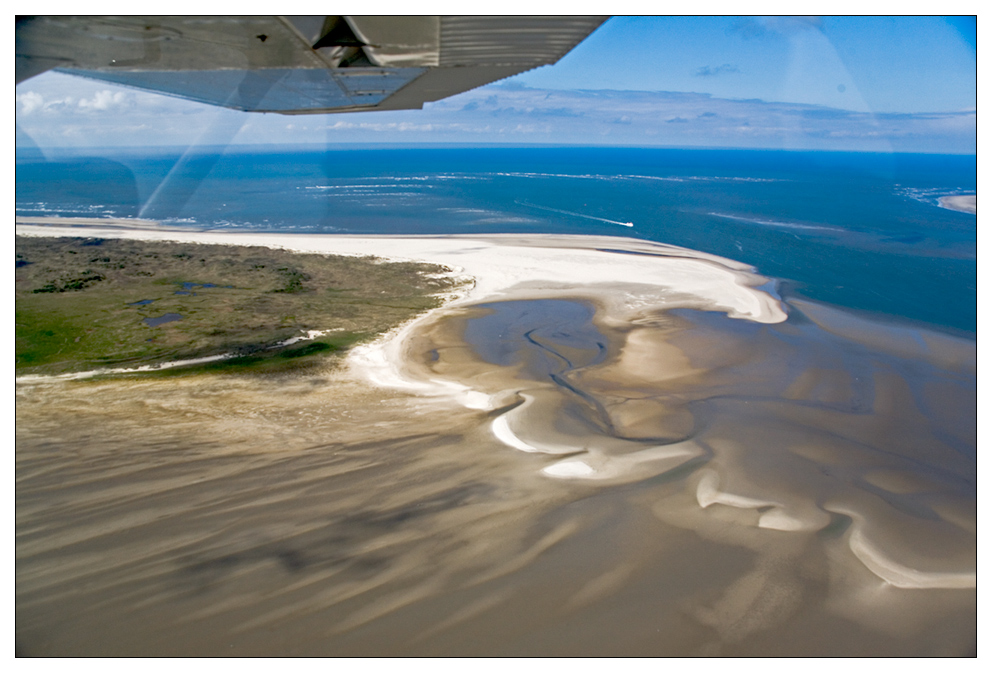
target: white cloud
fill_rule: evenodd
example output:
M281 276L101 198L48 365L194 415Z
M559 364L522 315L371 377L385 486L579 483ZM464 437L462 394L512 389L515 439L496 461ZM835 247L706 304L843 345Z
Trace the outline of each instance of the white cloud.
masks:
M44 75L17 86L18 129L40 147L78 146L303 143L346 143L529 142L533 143L745 147L871 151L928 151L975 153L976 113L872 114L833 107L718 98L707 94L633 91L551 91L520 86L491 85L425 106L425 110L366 112L290 120L282 116L244 113L154 94L138 92L56 73L50 77Z
M16 102L20 103L22 107L21 112L26 115L44 106L44 99L40 94L30 91L26 93L16 95Z
M731 32L739 34L746 39L766 39L784 35L793 35L812 30L822 30L822 18L815 16L757 16L738 19L731 28Z
M79 108L85 110L95 110L104 111L121 106L129 101L127 94L121 91L114 92L105 89L95 93L93 99L80 99L78 103Z

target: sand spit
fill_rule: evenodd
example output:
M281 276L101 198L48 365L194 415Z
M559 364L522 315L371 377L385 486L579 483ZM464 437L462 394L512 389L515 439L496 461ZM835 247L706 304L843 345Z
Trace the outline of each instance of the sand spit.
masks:
M973 214L977 214L977 195L957 195L951 196L940 197L938 201L940 206L947 209Z
M460 305L505 297L525 298L605 284L625 286L616 300L614 291L599 293L614 301L637 303L646 288L653 298L660 287L672 295L670 306L706 306L726 311L730 316L765 322L780 322L786 317L777 300L747 284L756 281L747 265L683 248L625 238L541 235L522 237L514 235L446 236L393 236L295 235L107 229L95 226L86 228L87 236L272 247L301 252L352 255L373 255L391 260L414 260L446 265L475 279L475 287L457 301ZM80 236L80 229L18 225L17 235L54 236Z
M347 368L301 377L199 377L195 380L47 381L17 386L17 643L23 654L671 656L676 655L963 655L976 648L976 395L974 342L869 321L808 302L781 303L744 264L632 239L539 236L383 237L285 236L90 229L88 235L270 245L299 250L433 261L477 280L466 293L351 356ZM18 227L18 234L51 235L53 228Z

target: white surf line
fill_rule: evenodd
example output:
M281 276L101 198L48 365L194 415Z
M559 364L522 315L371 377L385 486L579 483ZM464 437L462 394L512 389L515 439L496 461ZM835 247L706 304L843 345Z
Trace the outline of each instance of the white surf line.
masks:
M15 384L25 384L49 382L75 380L102 375L138 373L163 370L183 366L202 364L238 357L235 353L226 353L217 355L191 359L174 361L150 365L145 365L133 368L116 368L93 370L56 375L27 375L15 378ZM266 348L269 350L293 344L301 341L312 340L329 332L338 331L340 328L325 330L310 330L303 336L293 337Z
M589 219L615 224L622 226L631 227L635 225L631 222L624 222L607 219L564 210L552 208L524 202L516 201L518 204L549 211Z

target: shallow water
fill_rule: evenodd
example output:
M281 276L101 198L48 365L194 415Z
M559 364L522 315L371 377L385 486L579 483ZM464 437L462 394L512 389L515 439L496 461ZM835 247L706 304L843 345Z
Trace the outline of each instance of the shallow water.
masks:
M149 327L156 327L171 322L181 320L183 316L177 313L166 313L162 315L154 318L150 317L143 320Z
M559 300L526 300L490 303L478 305L487 314L468 321L462 338L486 362L503 366L524 364L518 375L537 378L556 377L577 367L589 366L601 363L607 354L607 338L598 331L592 323L594 309L578 302Z

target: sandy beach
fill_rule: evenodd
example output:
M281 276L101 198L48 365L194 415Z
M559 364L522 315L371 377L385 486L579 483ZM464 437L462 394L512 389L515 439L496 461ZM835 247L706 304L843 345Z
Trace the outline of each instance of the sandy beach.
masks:
M940 206L947 209L973 214L977 214L977 195L962 195L958 196L946 196L939 199Z
M637 239L551 236L310 236L114 228L85 227L85 235L270 247L439 263L474 282L443 306L352 352L343 367L298 377L200 377L166 380L19 380L17 388L17 648L26 655L560 655L564 656L821 655L966 655L976 650L976 398L974 342L872 320L809 301L781 302L772 284L743 263ZM81 235L82 228L17 224L18 236Z

